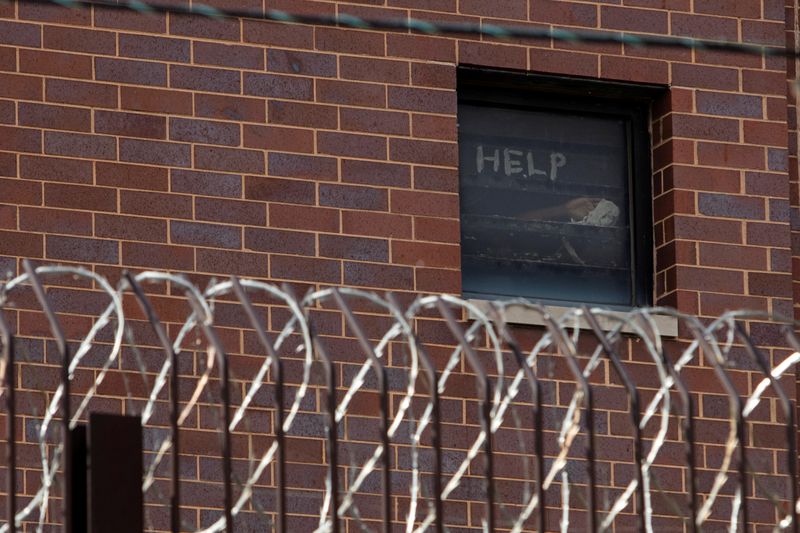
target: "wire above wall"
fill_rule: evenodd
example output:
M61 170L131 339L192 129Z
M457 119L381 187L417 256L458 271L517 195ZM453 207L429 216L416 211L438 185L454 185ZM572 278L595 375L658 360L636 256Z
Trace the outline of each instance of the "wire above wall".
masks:
M259 10L223 9L199 3L188 5L165 4L138 0L117 1L109 0L17 0L21 3L55 5L76 9L95 7L99 8L126 10L142 14L166 13L195 15L211 18L240 18L374 30L411 31L429 35L479 35L496 39L510 39L550 40L574 43L620 44L641 47L705 50L777 57L800 58L800 50L794 48L769 46L751 43L712 40L673 36L647 35L604 31L498 25L483 23L453 22L435 22L412 18L381 19L361 18L352 15L296 14L274 9Z

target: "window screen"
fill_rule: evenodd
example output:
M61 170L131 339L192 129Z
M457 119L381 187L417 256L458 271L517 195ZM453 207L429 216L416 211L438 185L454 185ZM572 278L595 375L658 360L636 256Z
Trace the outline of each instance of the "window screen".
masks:
M636 269L650 269L649 264L636 264L648 243L635 242L637 221L641 224L632 184L638 179L633 148L634 120L629 113L615 114L611 108L570 104L562 107L550 103L540 106L533 97L529 105L520 105L518 95L505 104L494 90L491 101L482 102L474 93L459 103L460 190L462 246L462 285L465 296L489 298L517 296L552 302L595 303L616 306L637 305L648 292L641 282L650 276L637 276Z

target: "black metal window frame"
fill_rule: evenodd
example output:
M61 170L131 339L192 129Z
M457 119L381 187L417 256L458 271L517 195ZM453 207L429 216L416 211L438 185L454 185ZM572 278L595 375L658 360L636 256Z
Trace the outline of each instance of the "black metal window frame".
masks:
M627 125L628 176L630 224L631 298L628 306L608 304L608 307L620 309L652 305L654 297L654 238L652 179L651 108L655 99L663 96L667 88L663 86L614 82L601 80L499 70L476 67L459 66L457 78L458 104L498 107L509 109L558 111L605 117L623 118ZM584 302L564 300L542 300L546 303L568 306ZM465 292L463 296L474 296Z

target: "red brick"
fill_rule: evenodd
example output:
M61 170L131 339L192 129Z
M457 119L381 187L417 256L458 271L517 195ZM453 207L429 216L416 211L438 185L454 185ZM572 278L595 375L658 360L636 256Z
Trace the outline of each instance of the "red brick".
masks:
M449 114L455 114L457 100L455 91L448 91L410 87L390 86L388 89L388 108L423 112Z
M17 70L17 58L16 49L9 46L0 46L0 71L8 71L13 72Z
M17 177L17 172L16 155L12 153L0 153L0 176L6 176Z
M577 26L596 27L598 24L598 7L589 4L560 0L539 0L530 3L530 20L543 23L570 26Z
M0 205L0 229L6 229L15 230L17 227L17 207L12 205Z
M752 270L767 270L767 253L765 248L751 247L739 245L731 245L702 242L699 245L699 258L702 265Z
M97 214L95 218L95 236L130 241L167 242L167 224L166 220L133 216Z
M435 168L416 166L414 168L414 189L443 192L457 192L459 185L458 174L455 169Z
M46 235L46 255L48 259L113 264L117 264L119 260L118 245L115 241L51 235Z
M262 123L266 121L266 103L263 99L204 94L195 94L195 113L200 117ZM192 98L188 95L190 103Z
M785 224L753 222L746 222L746 241L748 245L790 247L790 242L789 233Z
M392 243L392 263L423 267L459 268L460 264L460 249L458 245L451 245L403 241L394 240Z
M748 282L748 290L751 295L775 297L781 297L791 293L792 276L790 274L774 273L762 273L748 272L747 276Z
M387 51L389 56L418 59L429 61L456 62L456 47L454 39L415 35L387 34Z
M672 83L677 86L681 86L693 88L701 88L725 90L738 90L739 86L739 71L732 68L715 67L702 65L695 65L679 63L675 63L671 65L672 73Z
M21 72L71 78L91 79L92 75L92 59L88 56L57 52L19 49L19 66Z
M166 15L153 13L143 14L134 14L127 10L108 10L98 9L94 11L94 21L96 26L99 27L155 33L162 33L166 31Z
M436 218L424 217L415 217L414 222L414 236L416 240L440 242L452 244L458 243L460 239L460 226L458 220Z
M22 19L73 25L91 25L91 12L87 10L72 9L50 4L24 4L19 6L19 18Z
M677 188L701 190L735 193L741 192L741 180L738 172L733 170L693 167L685 165L672 165L667 169L665 179L667 182L667 188L673 187Z
M335 209L311 207L312 206L299 206L279 204L271 204L269 211L269 227L306 230L334 232L339 232L339 212Z
M760 5L754 3L742 2L731 3L724 0L695 0L694 7L695 12L712 15L717 15L729 17L746 18L761 18L761 13Z
M645 59L637 59L626 57L602 56L600 63L600 71L603 78L637 82L642 83L665 84L669 83L669 64L665 61Z
M208 92L239 94L242 86L241 73L237 71L215 68L193 67L172 64L170 68L169 76L170 82L170 87L174 88Z
M314 93L313 81L311 78L270 74L244 73L244 81L243 86L245 94L255 96L296 100L312 100Z
M375 56L381 56L385 55L384 37L383 33L325 27L317 27L315 30L315 47L320 50L354 54L359 54Z
M457 123L455 117L445 117L434 115L412 114L413 137L450 141L457 141Z
M189 195L170 194L153 192L121 190L120 195L121 213L168 218L192 218L192 199Z
M43 25L43 42L44 48L62 51L82 52L91 54L114 55L116 51L116 38L114 32L90 30L81 28L75 28Z
M744 143L781 147L785 146L788 133L785 124L772 122L744 121Z
M56 183L45 183L44 190L45 205L49 207L59 207L71 209L82 209L90 211L102 211L115 212L117 208L117 193L115 189L99 187Z
M311 128L336 129L338 124L337 109L335 106L316 104L276 101L270 101L268 113L269 122L275 124L292 125Z
M456 143L435 142L409 139L391 138L389 145L389 154L392 161L415 163L427 165L452 166L457 166L457 147Z
M243 129L243 145L248 148L252 148L285 152L291 152L310 153L314 151L314 135L312 130L305 129L244 124Z
M388 209L388 195L386 190L378 188L354 186L326 184L319 184L319 203L321 206L356 209L373 210L384 211Z
M742 243L742 223L735 220L722 220L699 217L681 216L675 216L673 219L675 238L715 242Z
M267 211L265 203L250 201L241 201L225 199L195 197L195 219L201 220L237 224L261 226L266 224L266 215Z
M699 91L696 93L697 111L701 113L722 116L757 118L763 117L762 98L758 96Z
M337 74L337 56L330 54L326 54L311 52L304 52L292 50L285 50L274 48L267 48L267 70L273 72L325 77L335 77Z
M323 103L328 103L344 105L354 105L358 106L382 108L386 107L386 89L384 85L359 82L319 79L316 82L316 101Z
M385 262L389 261L389 250L388 241L381 239L375 239L346 236L321 234L319 237L319 255L323 257L327 257L360 261Z
M87 132L91 130L91 114L88 109L32 103L20 102L18 106L18 116L19 124L23 126L30 126L43 128Z
M264 174L264 151L238 149L207 146L196 146L194 149L196 168L225 171L228 172L239 172Z
M170 191L209 196L216 196L238 198L242 196L242 176L238 175L177 169L171 169L170 174Z
M532 70L549 73L597 77L599 72L599 56L595 54L581 54L572 52L538 49L531 49L530 56L530 66Z
M500 45L492 43L483 43L468 41L460 41L458 44L458 64L463 65L491 65L495 67L510 68L523 70L527 69L528 57L528 48L521 46L514 46Z
M738 120L717 118L687 114L671 114L666 117L664 136L669 137L683 137L696 139L738 142L740 125Z
M0 96L7 98L17 98L27 100L42 100L42 79L34 76L23 76L16 74L9 74L4 72L0 72Z
M784 37L785 26L783 22L775 22L748 20L741 21L741 38L743 42L771 45L774 46L785 46L785 35Z
M158 191L167 191L169 186L167 169L149 166L135 165L120 163L101 162L97 161L95 165L95 182L99 185L132 189L140 189Z
M361 81L371 81L385 83L408 84L409 80L409 74L408 63L404 61L381 59L365 57L339 56L339 73L342 78Z
M236 68L262 70L265 68L264 50L258 47L230 45L199 41L193 42L193 54L194 62L198 64L204 64L220 66L230 68Z
M601 20L601 28L608 29L647 33L666 34L668 31L668 14L662 11L639 9L623 7L609 6L600 6Z
M0 42L10 45L32 47L41 47L41 34L42 30L40 25L19 22L7 20L0 20Z
M91 161L77 160L63 158L32 156L21 155L20 160L20 166L19 173L21 178L36 180L91 184L93 183L93 165Z
M284 23L244 19L242 22L243 30L243 41L248 42L276 46L283 46L291 48L313 48L314 32L314 28L310 26L294 25L296 24L288 25Z
M190 247L175 246L132 242L123 242L121 246L122 250L122 264L139 267L181 271L194 271L194 250ZM229 254L233 252L225 251L223 253Z
M305 178L330 181L338 179L338 167L336 159L328 157L299 155L275 153L270 153L268 162L269 174L275 176Z
M457 195L427 192L396 190L392 190L390 195L392 212L406 214L445 217L458 217L459 211L458 199Z
M189 144L132 139L119 139L120 160L135 163L149 164L182 167L187 167L191 165L191 148Z
M42 201L42 184L18 179L10 179L0 178L0 198L2 198L4 203L30 205L41 205Z
M52 209L46 209L31 207L19 207L19 229L32 232L74 235L92 235L93 231L92 214L87 212Z
M201 272L205 272L263 278L267 278L268 266L268 256L265 254L258 254L242 252L236 252L225 250L199 249L196 251L197 259L197 270Z
M294 254L314 256L316 253L316 239L313 233L277 230L266 228L253 228L249 227L244 229L245 237L244 249L262 252Z
M209 144L215 144L231 146L238 146L240 143L240 127L237 123L200 120L180 118L170 118L170 139L178 141Z
M340 126L342 130L369 133L379 133L399 135L408 135L409 131L409 121L407 113L400 112L341 107L339 111Z
M39 234L14 231L0 231L0 254L30 258L38 258L43 257L43 244L44 236Z
M241 40L240 22L236 19L205 18L192 15L185 15L171 14L169 18L169 33L175 35L208 39L213 39L237 41Z
M21 152L41 152L42 147L41 130L25 128L19 128L8 126L0 126L0 150L16 151Z
M100 159L117 159L116 138L109 136L62 132L44 131L44 145L45 153L49 154Z
M455 89L456 85L456 69L454 65L427 63L411 63L411 76L413 85L426 87L446 89Z
M388 5L391 6L420 9L426 9L448 13L456 12L457 4L456 0L388 0Z
M385 160L387 157L387 141L386 137L377 136L334 132L317 132L317 151L321 154L369 159Z
M764 148L755 146L740 145L723 143L713 143L699 142L697 149L698 157L701 164L705 165L729 168L744 169L765 169L765 157Z
M46 101L51 102L64 103L82 105L88 105L94 107L113 108L117 108L118 92L118 88L112 85L56 79L47 79L45 87L46 97Z
M356 183L365 185L399 187L409 187L411 183L410 166L398 164L356 160L342 159L341 164L342 182Z
M780 95L784 93L786 81L784 78L784 72L769 72L762 70L748 70L742 70L742 88L744 92L771 95Z
M312 181L271 178L248 176L245 182L245 198L253 200L310 205L316 205L316 184Z
M294 256L270 255L270 276L273 278L328 283L340 283L341 279L341 263L338 261Z
M146 35L123 34L119 34L119 55L125 57L176 62L188 62L191 58L191 44L189 40L183 39L176 39Z
M461 272L458 270L451 270L428 268L415 268L415 290L421 292L436 293L440 294L442 293L461 294Z
M143 137L157 139L164 139L166 136L166 120L164 117L142 114L121 112L105 111L95 111L94 118L95 131L99 133L133 137Z
M412 218L407 216L374 212L350 211L342 211L342 229L345 233L359 235L382 237L411 238L412 232Z
M775 173L775 174L752 172L745 173L745 193L752 195L770 196L789 197L789 185L784 174Z
M208 224L184 221L170 221L170 242L176 244L222 248L240 249L242 245L242 231L240 227L228 225Z
M166 87L167 83L167 66L164 64L146 61L114 59L98 58L95 61L95 77L99 80L130 84ZM171 79L174 85L176 75L172 74Z
M677 283L682 289L725 293L742 294L744 290L744 277L743 272L733 270L711 269L699 268L684 266L677 266Z
M413 269L409 267L391 266L380 264L367 263L345 262L343 268L345 284L365 287L409 290L413 289L414 278L413 273Z
M175 114L180 115L192 115L192 94L185 92L133 87L121 87L121 107L128 110Z

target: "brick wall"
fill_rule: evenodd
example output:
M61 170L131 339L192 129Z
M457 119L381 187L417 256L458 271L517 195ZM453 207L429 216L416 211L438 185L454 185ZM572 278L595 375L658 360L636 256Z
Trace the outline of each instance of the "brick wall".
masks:
M796 76L795 66L781 59L712 52L555 42L453 38L237 20L211 20L182 16L139 16L120 11L66 9L14 3L0 5L0 264L5 271L20 271L20 259L83 265L115 281L124 269L160 269L188 273L198 284L229 273L296 285L298 291L331 284L410 292L460 292L455 76L457 64L475 65L670 85L669 93L653 108L654 229L657 302L708 318L740 306L792 316L798 279L790 216L798 210L796 106L785 81ZM781 46L796 39L796 5L787 0L628 0L612 2L553 0L372 0L356 1L266 0L266 7L302 12L582 28L746 41ZM707 369L694 368L698 411L710 428L722 427L721 391L705 379ZM42 315L30 309L11 316L17 330L31 338L31 353L45 349ZM774 362L785 354L774 327L756 321L749 325ZM454 399L455 424L476 424L471 397ZM462 528L479 527L480 515L467 502L457 511ZM22 373L22 388L39 388L46 364ZM712 473L721 449L708 444L701 467ZM599 384L611 398L621 390L607 370ZM566 380L553 385L553 403L558 405L571 385ZM62 298L76 303L87 298L80 288L66 288ZM349 336L335 317L327 334L333 339ZM612 440L617 412L605 411L607 437ZM254 353L231 332L232 353ZM637 344L626 342L628 361L637 363ZM202 498L190 520L203 521ZM177 305L168 292L158 300L164 306ZM263 3L250 0L235 6L256 9ZM750 387L747 372L741 371L742 387ZM777 423L773 409L762 422ZM75 336L86 321L74 319ZM532 343L539 331L524 332ZM116 399L122 390L105 391Z

